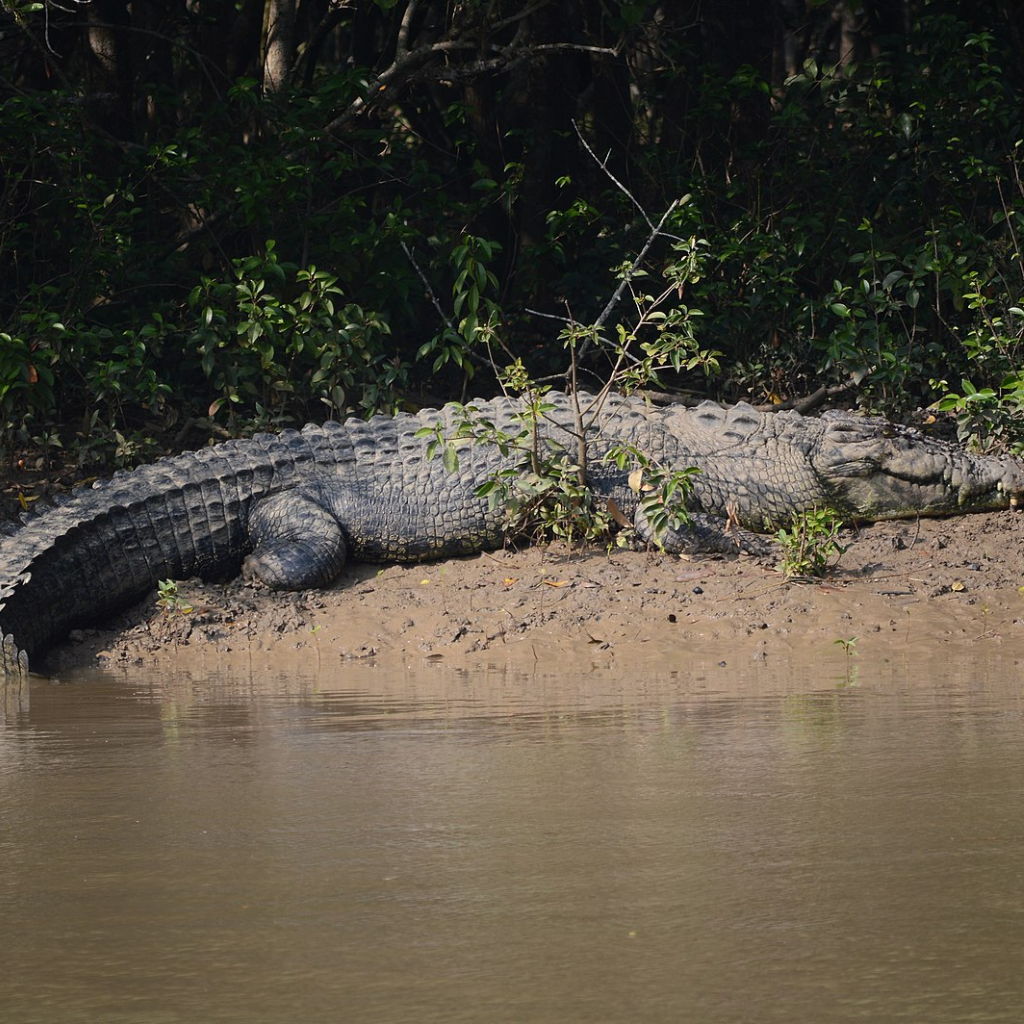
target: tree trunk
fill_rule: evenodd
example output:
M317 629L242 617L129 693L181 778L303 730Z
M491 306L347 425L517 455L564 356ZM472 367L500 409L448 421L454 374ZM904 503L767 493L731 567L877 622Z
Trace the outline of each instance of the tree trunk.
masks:
M131 48L128 44L126 31L130 20L126 4L118 0L94 0L84 8L88 27L86 31L90 61L90 113L100 128L116 138L127 141L133 139L132 108L133 78L131 64Z
M295 48L295 0L268 0L266 11L266 41L263 74L263 85L265 93L276 93L286 88L290 83L294 64Z

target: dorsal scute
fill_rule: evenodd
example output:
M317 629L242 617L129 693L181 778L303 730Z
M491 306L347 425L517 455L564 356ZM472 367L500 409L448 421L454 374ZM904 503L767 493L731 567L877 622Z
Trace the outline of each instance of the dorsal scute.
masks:
M701 403L689 412L689 416L705 429L712 430L718 430L725 424L727 410L719 404L708 400Z
M746 402L739 402L726 410L726 422L733 427L746 427L750 429L755 429L762 425L765 415Z
M323 424L309 423L305 424L301 429L300 434L307 439L316 439L322 436L346 431L346 424L333 420L327 420Z

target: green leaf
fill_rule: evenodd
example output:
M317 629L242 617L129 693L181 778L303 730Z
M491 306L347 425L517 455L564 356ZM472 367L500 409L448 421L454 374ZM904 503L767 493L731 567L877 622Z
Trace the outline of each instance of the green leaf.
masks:
M448 444L445 448L442 457L442 464L446 471L453 473L457 472L459 468L459 460L457 452L453 444Z

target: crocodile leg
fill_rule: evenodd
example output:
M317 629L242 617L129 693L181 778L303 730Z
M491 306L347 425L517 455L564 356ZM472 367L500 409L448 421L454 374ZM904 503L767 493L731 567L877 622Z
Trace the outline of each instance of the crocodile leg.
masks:
M771 539L743 528L730 519L698 512L689 513L690 523L678 529L667 525L657 532L639 506L634 515L634 525L640 542L657 545L670 554L736 554L741 551L758 556L770 555L776 548Z
M273 590L302 590L328 586L337 576L346 563L347 547L341 526L336 518L310 495L289 489L258 501L249 513L248 528L253 552L244 562L243 573L255 577Z

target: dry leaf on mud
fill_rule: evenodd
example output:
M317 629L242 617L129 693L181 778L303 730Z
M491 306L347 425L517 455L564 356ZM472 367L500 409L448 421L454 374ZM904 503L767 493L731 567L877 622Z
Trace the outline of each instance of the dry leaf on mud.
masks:
M676 582L686 582L701 579L705 574L701 571L690 571L678 574L674 577Z
M564 580L543 580L542 582L546 585L552 587L563 587L569 585L570 581L562 579Z
M623 512L617 503L611 498L607 499L606 507L609 514L618 525L624 528L628 528L633 525Z

